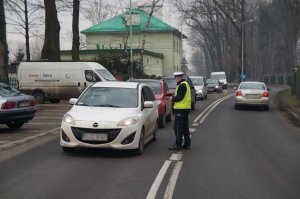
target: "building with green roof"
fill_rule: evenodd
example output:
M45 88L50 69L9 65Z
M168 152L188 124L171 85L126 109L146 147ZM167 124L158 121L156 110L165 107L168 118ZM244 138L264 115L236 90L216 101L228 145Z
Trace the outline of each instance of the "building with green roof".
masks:
M137 8L132 10L132 36L133 60L137 60L142 57L142 60L138 62L142 65L143 71L146 75L165 76L172 75L174 71L177 71L181 69L182 52L182 39L187 37L175 28L167 24L160 19L154 16L151 17L148 29L146 25L149 17L149 13L141 9ZM130 44L130 23L128 11L119 15L101 23L81 31L81 33L86 35L86 50L80 51L81 60L96 60L96 53L107 52L108 50L112 53L115 51L125 50L127 47L127 52L129 52ZM62 53L62 60L67 60L71 55L66 51ZM143 41L145 39L144 50L142 51ZM146 38L144 36L147 28ZM140 53L143 52L143 57Z

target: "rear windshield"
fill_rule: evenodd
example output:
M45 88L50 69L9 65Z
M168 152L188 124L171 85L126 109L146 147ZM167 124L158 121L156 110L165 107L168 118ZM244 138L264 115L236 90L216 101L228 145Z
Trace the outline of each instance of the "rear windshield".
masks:
M261 83L243 83L240 85L240 89L251 89L262 90L266 90L265 85Z
M226 79L226 75L224 74L211 74L211 78L214 79Z

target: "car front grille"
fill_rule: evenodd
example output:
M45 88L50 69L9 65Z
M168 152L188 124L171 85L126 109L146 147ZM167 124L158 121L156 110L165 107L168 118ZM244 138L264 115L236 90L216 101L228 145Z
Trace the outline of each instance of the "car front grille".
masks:
M83 128L71 127L73 134L76 138L78 140L81 142L91 144L103 144L111 142L118 136L121 130L121 128L117 129L97 129ZM102 134L106 134L107 136L107 141L82 140L82 135L85 133L91 133L98 134L96 133Z

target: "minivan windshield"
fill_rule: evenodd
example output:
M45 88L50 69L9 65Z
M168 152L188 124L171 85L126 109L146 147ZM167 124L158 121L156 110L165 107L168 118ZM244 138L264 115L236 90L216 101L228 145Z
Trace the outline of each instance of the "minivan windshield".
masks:
M196 77L190 77L191 81L192 81L193 85L198 85L196 86L200 85L200 86L204 84L203 79L204 78Z
M100 76L104 78L105 80L110 81L115 81L116 79L115 78L108 70L104 69L96 69L96 71L99 75L100 73Z
M78 100L76 104L82 106L87 106L108 107L130 108L133 108L138 106L138 102L137 89L132 88L128 88L106 87L90 87Z
M226 75L224 74L211 74L211 78L214 79L220 79L218 80L222 79L226 79Z

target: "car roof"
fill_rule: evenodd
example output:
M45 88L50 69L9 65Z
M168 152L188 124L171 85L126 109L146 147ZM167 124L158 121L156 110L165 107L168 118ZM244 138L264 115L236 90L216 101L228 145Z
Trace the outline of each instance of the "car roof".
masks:
M164 80L150 79L130 79L129 82L155 82L159 83Z
M140 84L144 84L142 83L137 82L133 82L117 81L107 81L103 82L98 82L92 85L92 87L109 87L126 88L138 88L136 87Z
M248 83L253 84L251 83L255 84L259 83L260 84L264 84L264 82L256 81L243 81L242 83L241 81L241 85L243 83Z

